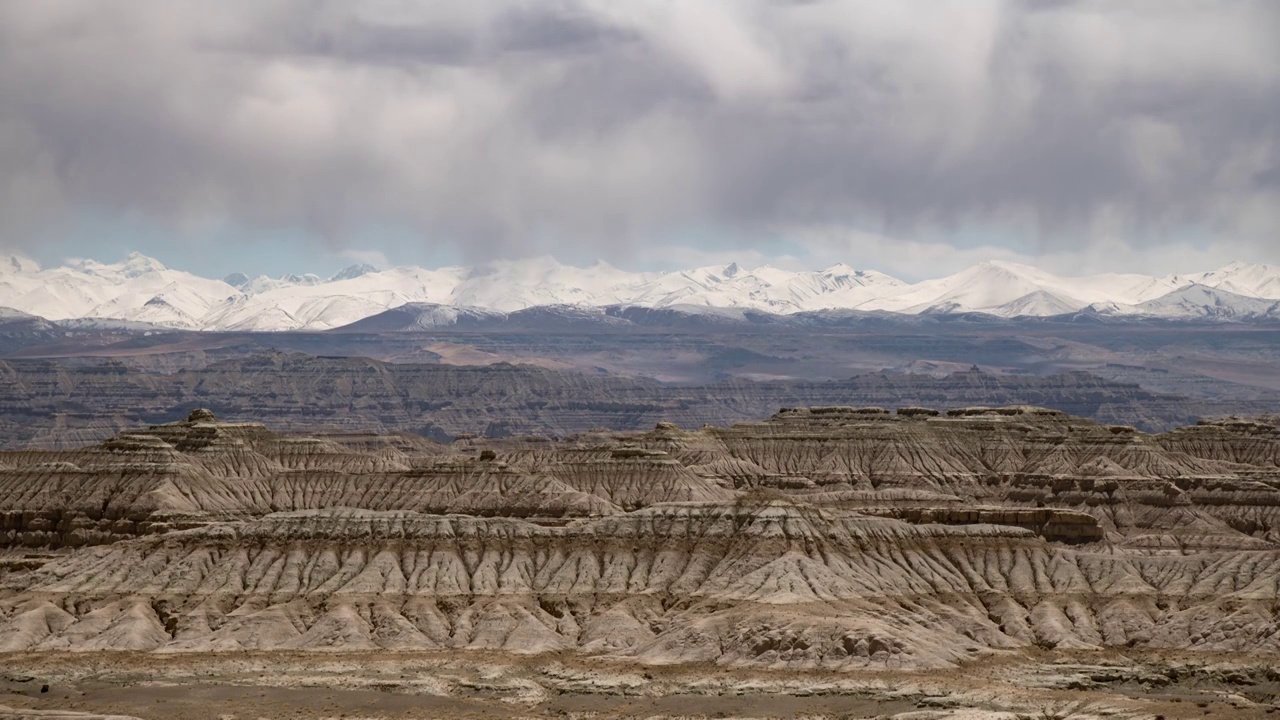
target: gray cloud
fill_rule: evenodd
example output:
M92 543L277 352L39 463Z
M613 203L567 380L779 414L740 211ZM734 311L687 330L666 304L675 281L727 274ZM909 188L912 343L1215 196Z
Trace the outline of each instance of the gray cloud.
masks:
M91 212L140 217L178 230L205 222L301 229L341 244L375 225L407 225L432 243L452 243L475 256L574 251L618 259L633 243L701 227L742 235L744 243L819 227L854 227L901 235L993 230L1022 242L1021 251L1061 253L1064 244L1120 237L1137 247L1195 233L1280 260L1280 6L1270 0L958 2L614 2L607 0L400 2L393 0L219 3L217 12L165 0L48 0L0 6L0 235L12 245L61 219Z

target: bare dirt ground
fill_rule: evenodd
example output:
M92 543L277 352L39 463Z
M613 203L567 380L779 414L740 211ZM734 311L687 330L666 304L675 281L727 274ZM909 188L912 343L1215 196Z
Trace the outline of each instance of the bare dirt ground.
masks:
M893 718L899 720L1085 720L1093 718L1274 718L1280 716L1280 671L1266 662L1242 662L1240 657L1138 653L996 653L964 667L947 671L834 673L753 671L702 665L643 667L557 653L522 657L498 653L292 653L286 652L170 654L118 652L0 654L0 718L103 718L256 720L260 719L543 718Z

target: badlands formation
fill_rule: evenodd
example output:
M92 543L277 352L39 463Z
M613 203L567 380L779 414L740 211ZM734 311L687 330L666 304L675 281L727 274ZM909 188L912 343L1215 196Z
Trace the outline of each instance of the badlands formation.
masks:
M955 409L812 407L781 410L766 421L690 430L663 422L647 433L589 432L565 438L458 439L447 446L409 435L283 436L260 424L226 423L200 409L183 422L138 428L83 449L0 453L0 691L0 717L614 717L877 717L924 718L1265 717L1280 703L1280 427L1275 419L1209 421L1157 435L1029 407Z

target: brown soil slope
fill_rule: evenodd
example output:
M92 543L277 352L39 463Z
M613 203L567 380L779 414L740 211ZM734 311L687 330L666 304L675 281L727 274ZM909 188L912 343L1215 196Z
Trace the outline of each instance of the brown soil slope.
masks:
M1187 649L1266 656L1280 652L1280 427L1266 422L1226 421L1151 435L1032 407L950 411L817 408L783 410L766 422L688 431L664 423L648 433L590 433L565 439L462 440L446 446L404 436L287 437L259 425L223 423L201 410L185 422L139 429L82 450L0 453L0 651L122 649L151 651L445 649L583 653L658 665L693 661L774 669L955 666L995 650L1024 647Z

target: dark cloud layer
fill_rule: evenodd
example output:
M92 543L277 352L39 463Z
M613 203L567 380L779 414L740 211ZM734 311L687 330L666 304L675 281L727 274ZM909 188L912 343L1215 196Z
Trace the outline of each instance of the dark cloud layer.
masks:
M903 234L997 228L1040 249L1059 252L1065 239L1120 237L1137 246L1195 233L1265 250L1280 241L1280 3L1242 0L822 2L543 0L538 2L226 1L214 8L164 0L44 0L0 6L0 235L15 245L64 219L89 213L137 216L176 230L213 222L303 230L335 242L351 241L367 226L408 226L432 243L452 243L477 257L592 247L594 254L616 257L635 241L706 227L751 238L844 226Z

